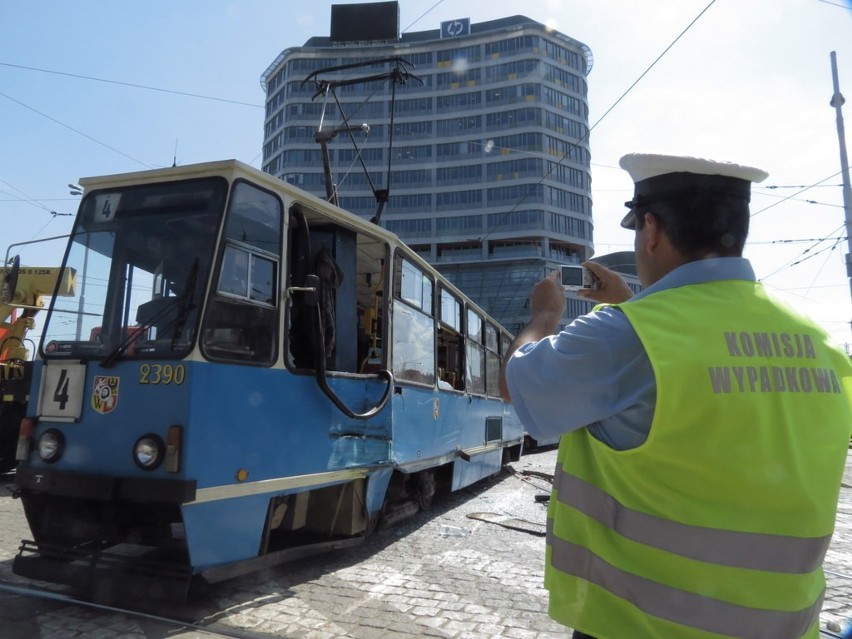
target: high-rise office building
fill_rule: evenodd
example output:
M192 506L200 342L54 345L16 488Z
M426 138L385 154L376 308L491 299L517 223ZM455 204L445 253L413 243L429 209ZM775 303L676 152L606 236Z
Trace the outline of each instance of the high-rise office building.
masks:
M364 5L333 6L331 36L310 38L303 46L285 49L261 77L267 96L262 169L323 197L327 195L322 153L327 150L336 199L343 208L366 217L380 217L379 224L396 233L510 330L516 330L528 320L527 296L532 284L558 265L582 262L593 254L593 237L586 77L593 63L589 47L523 15L474 24L467 19L444 22L436 30L398 34L398 6L395 2L366 5L382 14L351 13ZM568 317L588 311L590 303L570 296ZM319 127L327 133L321 145L316 136ZM350 13L334 15L335 8Z

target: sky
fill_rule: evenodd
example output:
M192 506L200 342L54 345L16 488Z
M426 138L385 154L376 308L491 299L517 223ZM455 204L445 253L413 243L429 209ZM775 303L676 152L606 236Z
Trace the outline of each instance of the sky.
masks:
M506 0L400 0L400 31L436 30L442 21L469 17L473 23L520 14L546 24L590 47L595 62L588 78L595 254L632 249L632 233L618 227L633 184L617 162L623 154L635 152L673 153L747 164L767 170L769 178L753 188L751 232L745 253L759 278L772 292L825 327L839 344L852 351L852 296L844 261L849 249L845 224L837 112L830 104L833 93L831 53L835 51L840 91L852 97L852 1L843 0L539 0L527 4ZM79 199L67 188L82 177L233 158L260 168L265 96L259 79L284 48L303 45L311 36L328 35L332 2L281 0L3 0L0 5L0 245L3 257L20 253L23 264L45 266L61 263L61 239L39 246L29 241L68 234ZM846 128L852 131L852 104L843 109Z

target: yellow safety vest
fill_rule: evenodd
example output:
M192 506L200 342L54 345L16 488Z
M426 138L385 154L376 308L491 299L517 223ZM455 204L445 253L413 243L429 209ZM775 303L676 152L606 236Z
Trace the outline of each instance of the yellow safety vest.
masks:
M581 428L562 437L549 512L545 584L550 592L550 615L557 621L601 639L816 638L825 583L821 565L833 531L839 490L852 428L852 366L848 357L832 346L823 330L767 296L761 284L740 280L714 282L665 290L620 306L641 339L654 370L657 386L656 408L648 439L638 448L617 452Z

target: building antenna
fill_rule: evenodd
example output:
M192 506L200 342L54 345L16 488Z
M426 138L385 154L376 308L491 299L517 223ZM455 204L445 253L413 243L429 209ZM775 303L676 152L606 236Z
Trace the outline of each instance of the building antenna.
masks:
M836 52L832 50L830 54L833 82L833 93L830 104L836 111L836 118L839 143L842 178L842 183L847 241L851 253L852 251L852 188L850 184L848 160L846 148L843 118L841 108L845 100L840 92L836 56ZM850 279L850 291L852 294L852 259L849 252L846 256L847 275Z
M173 163L172 167L176 167L177 165L176 157L178 144L178 139L176 138L174 150L173 159Z

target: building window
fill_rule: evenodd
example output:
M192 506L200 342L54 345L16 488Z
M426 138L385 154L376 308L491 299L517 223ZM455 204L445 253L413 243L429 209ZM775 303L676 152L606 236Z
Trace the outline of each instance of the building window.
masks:
M436 219L436 235L441 236L463 235L468 236L473 235L478 237L482 232L482 218L478 215L470 215L466 216L445 217Z
M481 49L479 44L467 46L438 51L436 55L436 66L440 68L450 67L455 68L459 68L471 63L481 61Z
M544 223L544 212L540 210L514 210L501 213L489 214L487 222L487 233L502 232L536 230L545 230Z
M463 135L478 132L482 130L482 116L465 116L444 120L437 121L437 135L449 137Z
M540 45L538 36L527 35L513 38L507 38L492 42L485 43L485 53L486 57L504 57L529 52L537 52Z
M475 92L455 93L437 98L437 111L442 112L446 111L457 112L469 109L479 108L481 104L481 93L478 91Z
M541 98L541 85L532 83L524 83L519 85L488 88L486 92L486 103L490 106L494 106L504 104L515 104L520 101L533 101Z
M436 210L440 211L445 210L463 210L471 208L481 208L482 204L482 189L463 191L439 192L435 194Z
M432 220L428 218L420 218L416 219L412 219L392 220L388 219L383 221L383 226L388 230L400 236L408 238L415 237L427 237L432 235Z
M539 61L534 59L524 59L486 68L485 83L501 83L507 80L518 80L538 75Z
M541 184L520 184L504 187L492 188L487 190L487 202L489 206L496 206L510 202L515 203L521 201L527 204L534 203L544 203L544 186Z
M483 173L481 164L466 164L460 166L442 167L437 169L436 176L436 183L443 185L461 184L464 183L481 182Z
M455 89L463 87L472 87L480 84L481 78L481 71L478 67L473 69L468 69L458 72L454 71L436 74L436 86L438 90L451 89Z

